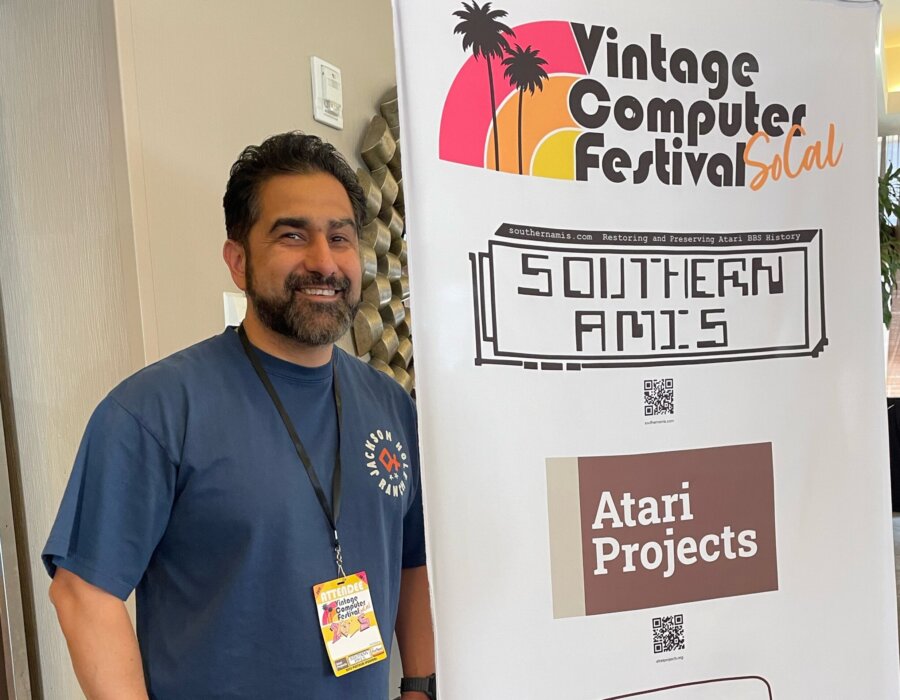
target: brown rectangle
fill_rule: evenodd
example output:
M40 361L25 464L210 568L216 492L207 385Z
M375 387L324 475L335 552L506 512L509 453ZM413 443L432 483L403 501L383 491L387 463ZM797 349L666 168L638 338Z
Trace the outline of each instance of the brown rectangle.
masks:
M635 455L578 458L578 503L581 519L581 567L573 566L569 572L555 571L562 559L551 556L554 583L567 575L583 575L585 614L600 614L778 590L772 454L771 443L764 443ZM551 524L551 549L563 545ZM548 480L553 476L548 461Z

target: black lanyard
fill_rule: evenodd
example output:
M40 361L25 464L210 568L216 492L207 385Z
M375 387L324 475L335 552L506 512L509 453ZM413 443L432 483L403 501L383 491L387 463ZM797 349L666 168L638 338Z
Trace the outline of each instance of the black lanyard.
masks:
M339 577L346 577L342 562L342 555L336 523L339 516L341 501L341 473L340 442L342 423L342 408L337 373L333 360L332 376L334 397L337 414L337 446L335 458L332 487L332 506L328 501L310 458L298 435L292 422L247 336L243 324L237 330L245 352L274 404L295 447L297 454L305 469L320 505L332 529L336 564Z

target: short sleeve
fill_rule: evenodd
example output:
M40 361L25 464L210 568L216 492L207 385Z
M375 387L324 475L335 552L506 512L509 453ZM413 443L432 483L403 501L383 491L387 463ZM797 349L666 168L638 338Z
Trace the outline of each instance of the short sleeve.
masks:
M421 566L426 563L426 555L421 477L417 433L417 419L414 407L413 410L413 434L415 438L414 452L415 480L415 491L409 505L403 521L403 541L402 568L411 568Z
M174 498L177 469L158 439L116 400L108 397L96 409L87 427L51 533L42 554L42 560L51 578L58 567L63 567L90 583L124 600L138 584L167 525Z
M423 516L421 487L416 493L404 519L402 568L411 568L425 565L426 559Z

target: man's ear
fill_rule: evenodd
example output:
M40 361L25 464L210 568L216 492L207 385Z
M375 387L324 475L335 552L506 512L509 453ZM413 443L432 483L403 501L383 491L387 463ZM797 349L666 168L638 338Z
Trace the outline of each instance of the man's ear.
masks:
M246 291L246 273L247 257L245 248L243 244L228 238L225 243L223 249L223 257L225 262L229 269L232 278L236 286L242 291Z

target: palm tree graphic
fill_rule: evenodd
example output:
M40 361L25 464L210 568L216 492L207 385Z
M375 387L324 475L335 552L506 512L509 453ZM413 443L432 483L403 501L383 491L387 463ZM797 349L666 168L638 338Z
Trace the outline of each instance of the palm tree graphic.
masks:
M470 3L462 2L464 9L456 11L452 14L462 19L455 28L454 34L463 34L463 51L471 48L476 61L480 55L485 58L487 65L492 112L495 164L495 169L499 171L499 141L497 124L496 103L491 62L491 56L502 57L510 48L504 34L514 36L513 30L498 20L508 14L503 10L492 10L490 1L480 6L474 0Z
M522 151L522 100L526 89L533 95L536 89L543 90L543 80L550 78L542 66L547 64L547 61L539 57L539 51L528 46L524 50L517 44L514 49L508 51L508 57L502 61L503 65L507 66L504 75L519 92L518 111L518 152L519 174L523 174Z

